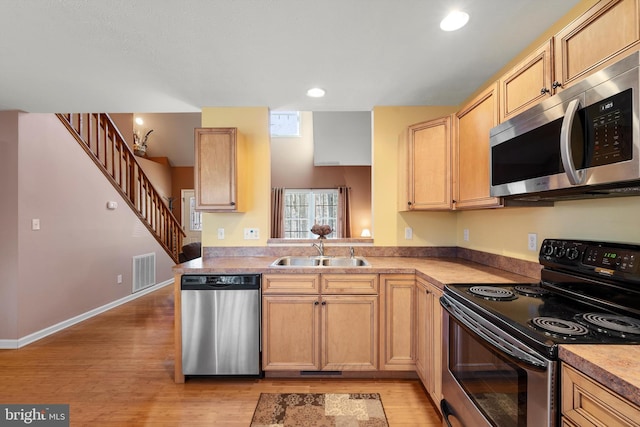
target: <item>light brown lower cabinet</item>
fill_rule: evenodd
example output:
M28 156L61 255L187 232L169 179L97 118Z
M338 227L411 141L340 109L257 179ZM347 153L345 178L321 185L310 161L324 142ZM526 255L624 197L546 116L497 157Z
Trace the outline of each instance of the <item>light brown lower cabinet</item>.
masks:
M345 296L330 296L322 295L321 312L322 324L320 329L321 337L321 370L339 371L354 370L377 370L378 330L377 326L378 316L378 296L365 295Z
M361 371L378 370L378 294L377 275L335 275L337 283L322 275L296 275L293 281L289 275L263 275L262 317L262 348L263 370L268 371ZM319 290L313 295L295 294L295 280L299 281L301 292L310 292L309 283L323 282L326 287L333 289L336 294L322 294ZM345 295L338 283L362 289L369 287L369 294ZM272 283L286 283L286 286L273 286Z
M415 364L417 373L436 406L439 408L439 403L442 398L442 308L439 302L442 292L439 288L423 279L416 277L415 297L416 305L415 315L416 321L415 335L416 339L416 353Z
M572 427L593 426L610 427L627 426L640 426L640 407L631 402L599 383L595 381L569 365L563 363L561 370L562 393L561 397L562 425Z
M381 353L380 370L386 370L415 371L415 340L414 336L415 324L415 276L411 274L380 274L381 288Z
M262 297L263 333L263 341L262 358L264 370L320 370L320 355L319 351L320 343L320 311L317 303L320 297L295 295L287 296L268 296Z

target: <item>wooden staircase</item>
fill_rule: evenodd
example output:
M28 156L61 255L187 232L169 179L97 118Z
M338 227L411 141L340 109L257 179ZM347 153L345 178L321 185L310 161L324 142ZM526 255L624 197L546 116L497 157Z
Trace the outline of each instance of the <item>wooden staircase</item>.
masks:
M167 253L171 256L175 263L179 263L179 256L185 235L179 222L168 208L143 171L129 147L109 115L104 113L79 113L75 114L55 114L61 121L122 196Z

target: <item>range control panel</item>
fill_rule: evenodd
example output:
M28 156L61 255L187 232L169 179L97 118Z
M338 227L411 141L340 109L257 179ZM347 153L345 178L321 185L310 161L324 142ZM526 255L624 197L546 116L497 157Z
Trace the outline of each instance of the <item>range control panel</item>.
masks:
M600 276L614 277L625 280L640 281L640 246L620 243L585 241L545 239L541 247L539 258L540 263L545 266L562 268L584 273Z

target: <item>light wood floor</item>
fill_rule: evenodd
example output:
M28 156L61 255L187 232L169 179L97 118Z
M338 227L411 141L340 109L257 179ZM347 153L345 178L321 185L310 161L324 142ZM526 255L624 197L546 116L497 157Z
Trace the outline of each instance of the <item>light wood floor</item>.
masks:
M291 379L287 380L249 379L189 378L185 384L175 384L173 380L173 305L172 286L167 286L148 295L17 350L0 350L0 404L70 404L71 426L249 426L260 392L349 392L380 393L390 426L441 426L441 420L418 380Z

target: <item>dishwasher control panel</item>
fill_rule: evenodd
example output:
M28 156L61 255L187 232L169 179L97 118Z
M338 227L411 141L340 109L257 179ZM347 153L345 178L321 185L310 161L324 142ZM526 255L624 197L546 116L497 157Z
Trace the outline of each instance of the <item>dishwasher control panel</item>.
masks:
M181 279L181 286L182 290L189 289L195 290L200 289L223 288L231 286L236 289L240 287L247 289L260 288L261 274L219 274L205 275L199 274L197 275L183 275Z

